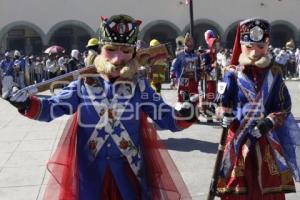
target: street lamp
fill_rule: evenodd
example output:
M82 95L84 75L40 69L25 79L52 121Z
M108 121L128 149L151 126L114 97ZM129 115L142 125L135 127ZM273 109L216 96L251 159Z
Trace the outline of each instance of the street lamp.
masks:
M193 39L194 37L193 38L194 34L194 24L193 9L193 0L186 0L186 4L190 5L189 6L190 22L190 33Z
M189 5L189 9L190 21L190 33L193 39L194 37L193 38L194 34L194 25L193 10L193 0L185 0L185 4L188 5ZM183 3L183 1L179 1L179 4L182 5Z

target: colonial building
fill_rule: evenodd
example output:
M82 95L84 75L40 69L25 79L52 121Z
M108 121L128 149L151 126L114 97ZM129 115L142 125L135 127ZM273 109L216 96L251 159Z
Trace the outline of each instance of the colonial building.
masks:
M16 0L0 0L0 52L7 50L19 49L26 54L32 53L37 54L41 52L48 46L53 44L57 44L65 47L68 53L72 48L77 48L81 51L84 50L87 40L91 37L97 37L97 33L101 15L109 16L115 14L128 14L143 21L141 28L140 38L148 42L154 37L162 42L172 42L175 46L175 38L180 35L184 35L189 29L190 18L189 17L189 7L185 2L189 0L73 0L28 0L24 1ZM238 22L243 19L253 17L263 17L271 22L273 31L271 43L275 47L284 45L288 40L293 39L298 45L300 32L299 34L300 19L299 14L300 4L300 0L211 0L207 1L197 0L193 0L194 10L194 34L197 45L204 45L203 33L208 29L215 30L219 35L223 44L228 47L232 47L232 43L236 27Z

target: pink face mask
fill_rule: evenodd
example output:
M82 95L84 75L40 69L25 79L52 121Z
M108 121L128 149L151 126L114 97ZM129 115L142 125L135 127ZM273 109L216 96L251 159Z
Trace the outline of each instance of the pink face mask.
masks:
M106 60L112 64L117 66L124 65L129 62L132 58L134 50L134 48L132 47L123 46L109 45L104 45L101 50L101 54Z
M268 43L261 44L257 44L253 43L254 44L242 44L241 46L241 50L243 54L252 60L257 60L263 56L265 56L267 54L268 50Z

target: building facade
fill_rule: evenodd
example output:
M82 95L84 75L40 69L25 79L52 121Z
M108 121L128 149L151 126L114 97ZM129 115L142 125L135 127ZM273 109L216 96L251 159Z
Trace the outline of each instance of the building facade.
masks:
M110 16L116 14L128 14L143 21L141 28L140 39L149 42L153 37L163 42L171 42L175 47L175 38L188 32L190 27L189 7L184 0L87 0L83 1L79 0L28 0L24 1L14 0L0 0L0 52L7 50L19 49L23 54L39 54L48 46L55 44L65 47L68 53L75 48L84 51L87 40L91 37L97 37L100 20L100 16ZM300 41L300 17L298 17L298 12L300 8L300 0L213 0L207 1L197 0L193 0L194 10L194 33L196 44L205 46L203 34L207 29L211 29L217 32L224 46L228 47L232 47L236 27L239 21L246 18L257 17L261 17L270 21L272 25L272 29L271 44L275 47L283 47L288 40L293 39L297 45Z

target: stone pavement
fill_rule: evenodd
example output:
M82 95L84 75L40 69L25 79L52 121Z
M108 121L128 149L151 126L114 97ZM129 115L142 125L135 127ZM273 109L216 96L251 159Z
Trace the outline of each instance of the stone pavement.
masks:
M49 123L40 122L27 119L22 116L8 103L0 98L0 200L41 200L49 175L46 170L46 163L56 146L62 132L68 116L59 118ZM217 149L219 138L221 133L221 129L218 125L211 126L203 124L195 124L187 130L176 133L172 133L168 131L159 131L159 134L168 147L169 151L185 181L190 192L195 200L205 200L207 194ZM298 86L299 82L288 82L288 86L293 97L293 112L296 118L300 119L300 99L299 95L300 87ZM176 92L173 90L163 90L162 97L172 105L176 100ZM287 195L287 200L300 200L300 184L297 184L297 193ZM164 88L169 87L164 84Z

